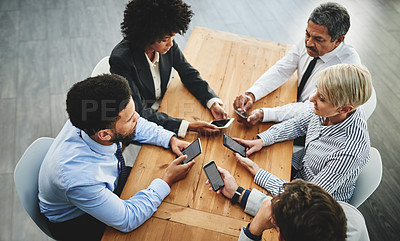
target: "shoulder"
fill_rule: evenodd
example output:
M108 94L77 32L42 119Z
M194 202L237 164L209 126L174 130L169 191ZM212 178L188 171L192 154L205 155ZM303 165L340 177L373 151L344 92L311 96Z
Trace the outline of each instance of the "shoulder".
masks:
M341 51L338 52L338 58L340 59L341 63L348 64L361 64L361 61L359 55L355 49L350 45L345 42L343 42L341 47Z
M114 62L116 59L131 60L133 61L133 57L132 54L134 51L130 49L129 42L125 39L124 39L116 45L112 51L110 57L110 63L111 65L113 60Z
M349 241L362 240L361 237L367 235L367 229L365 221L363 216L360 211L353 206L349 204L344 202L338 201L338 202L341 206L342 207L347 219L347 239L345 240Z

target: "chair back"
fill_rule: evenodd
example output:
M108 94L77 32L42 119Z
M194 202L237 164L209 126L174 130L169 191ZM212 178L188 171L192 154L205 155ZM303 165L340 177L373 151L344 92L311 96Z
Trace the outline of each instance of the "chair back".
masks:
M54 138L45 137L41 137L34 141L26 150L17 164L15 168L14 175L14 181L19 198L22 204L26 211L39 228L46 234L50 237L53 238L46 224L45 216L41 212L40 214L38 195L38 181L39 171L43 160L47 152L54 140Z
M377 104L377 98L376 93L374 89L375 88L372 88L372 92L370 97L367 102L362 105L361 108L364 110L366 118L367 119L371 116L375 109Z
M97 64L93 70L91 74L91 78L92 77L102 74L108 74L110 73L109 56L105 56L107 57L102 58Z
M354 191L353 195L350 201L350 204L357 208L374 192L379 185L382 178L382 162L381 157L379 151L375 148L371 146L370 153L370 159L364 167L361 172L356 182L356 187Z

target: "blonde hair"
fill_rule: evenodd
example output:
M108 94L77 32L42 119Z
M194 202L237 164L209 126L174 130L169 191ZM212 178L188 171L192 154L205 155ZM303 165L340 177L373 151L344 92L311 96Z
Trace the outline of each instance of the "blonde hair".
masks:
M319 93L325 97L326 101L333 104L337 107L350 104L355 108L365 103L370 97L373 89L371 74L365 66L349 64L338 64L327 68L319 73L317 79L317 88Z

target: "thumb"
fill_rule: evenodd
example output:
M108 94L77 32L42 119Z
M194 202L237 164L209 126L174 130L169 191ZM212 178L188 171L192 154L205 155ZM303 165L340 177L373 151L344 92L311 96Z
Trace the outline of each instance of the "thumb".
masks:
M182 155L180 156L176 159L171 162L171 164L174 163L172 164L178 165L179 164L187 158L187 155Z

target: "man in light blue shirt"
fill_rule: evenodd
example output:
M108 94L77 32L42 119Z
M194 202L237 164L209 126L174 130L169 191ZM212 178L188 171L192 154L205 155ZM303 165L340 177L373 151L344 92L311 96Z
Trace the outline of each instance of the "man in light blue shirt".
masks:
M39 175L39 203L40 209L47 219L50 230L57 239L64 240L100 240L106 226L111 226L123 232L129 232L141 225L150 217L168 194L173 183L185 177L193 165L194 161L181 165L186 156L182 156L181 150L189 144L176 138L174 133L142 118L135 111L135 107L127 80L117 75L102 75L79 82L70 89L67 96L67 110L69 118L50 148L42 164ZM154 179L148 188L139 192L127 200L120 199L114 192L117 186L124 186L124 178L118 178L125 168L124 161L117 157L117 146L128 138L139 142L157 145L166 148L171 147L172 151L180 156L168 166L162 179Z

